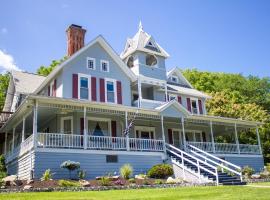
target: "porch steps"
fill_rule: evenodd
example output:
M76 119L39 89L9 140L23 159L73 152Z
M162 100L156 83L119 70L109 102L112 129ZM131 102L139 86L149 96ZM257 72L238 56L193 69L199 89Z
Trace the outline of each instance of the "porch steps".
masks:
M247 183L241 181L240 177L235 175L231 175L227 173L223 172L218 172L218 181L220 185L244 185ZM184 166L190 170L196 173L198 173L197 161L198 159L203 163L204 161L195 156L190 153L185 152L183 155L183 157L189 160L187 162L184 158ZM205 164L200 164L200 166L208 170L200 169L200 174L205 178L212 181L216 181L216 176L208 172L207 170L212 171L210 172L215 172L209 165ZM167 150L167 155L174 160L179 163L180 166L182 162L182 158L180 156L177 156L177 151L176 154L171 151L171 149L169 150ZM196 159L192 158L195 157L196 157ZM179 155L179 151L178 154Z

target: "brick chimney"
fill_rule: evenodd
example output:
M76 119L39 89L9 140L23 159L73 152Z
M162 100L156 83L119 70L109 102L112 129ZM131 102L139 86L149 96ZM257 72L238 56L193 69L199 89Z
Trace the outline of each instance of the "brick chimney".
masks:
M83 47L84 47L84 39L86 30L82 28L83 27L78 25L72 24L71 24L66 31L67 37L67 55L70 56L74 54L76 52Z

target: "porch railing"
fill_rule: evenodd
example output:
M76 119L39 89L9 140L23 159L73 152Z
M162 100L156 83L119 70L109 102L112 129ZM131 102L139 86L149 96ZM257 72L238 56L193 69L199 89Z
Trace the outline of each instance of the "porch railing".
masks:
M51 133L38 133L38 144L37 142L38 147L49 148L61 148L80 149L87 148L85 149L108 150L125 150L129 149L131 151L149 151L160 152L164 151L164 144L163 140L145 139L133 138L129 138L128 140L124 137L119 137L97 136L87 136L86 147L84 141L84 136L82 135L69 134Z
M215 151L215 153L218 153L223 154L221 153L228 154L239 154L237 153L244 154L260 154L260 150L259 145L240 144L239 145L239 152L237 144L225 143L214 143ZM187 142L188 145L191 145L200 149L207 152L214 153L213 144L210 142Z

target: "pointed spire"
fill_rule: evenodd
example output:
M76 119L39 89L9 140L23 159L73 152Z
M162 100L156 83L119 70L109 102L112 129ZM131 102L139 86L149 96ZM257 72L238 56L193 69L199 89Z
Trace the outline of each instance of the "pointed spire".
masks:
M143 26L141 21L140 19L139 25L138 29L139 27L139 30L143 30Z

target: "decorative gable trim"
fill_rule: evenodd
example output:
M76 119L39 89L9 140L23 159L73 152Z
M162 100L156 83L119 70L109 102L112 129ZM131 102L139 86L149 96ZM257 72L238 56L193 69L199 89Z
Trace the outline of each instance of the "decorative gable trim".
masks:
M174 68L168 72L167 73L167 78L168 80L170 76L171 77L173 73L177 73L175 74L177 75L179 79L183 80L189 87L193 89L193 86L191 84L184 76L181 72L179 68L176 67ZM178 81L179 83L179 80Z

